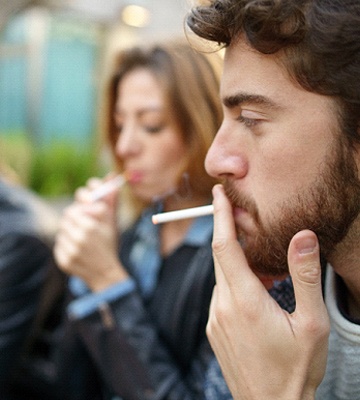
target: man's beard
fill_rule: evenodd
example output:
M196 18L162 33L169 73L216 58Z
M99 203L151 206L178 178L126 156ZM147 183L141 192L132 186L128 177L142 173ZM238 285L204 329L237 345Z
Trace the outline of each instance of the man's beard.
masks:
M328 161L313 182L301 192L277 206L277 214L272 214L266 225L261 220L256 205L253 200L246 198L234 188L232 182L228 180L224 181L224 187L228 197L233 206L244 209L252 216L257 228L257 234L249 238L238 228L238 238L243 246L246 257L251 268L256 272L272 276L281 276L288 272L287 257L288 246L293 236L298 232L305 229L309 229L315 232L318 238L322 255L326 258L331 254L335 247L346 235L352 223L359 213L360 205L360 183L356 164L350 148L341 143L339 138L338 144L328 156Z

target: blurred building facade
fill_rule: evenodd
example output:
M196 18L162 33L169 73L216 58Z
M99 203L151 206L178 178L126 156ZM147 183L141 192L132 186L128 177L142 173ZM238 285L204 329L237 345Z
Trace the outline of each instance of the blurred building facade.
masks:
M26 134L33 143L41 143L64 138L80 145L85 143L97 132L97 116L101 77L108 54L116 47L128 46L140 41L183 35L183 26L184 18L189 6L188 0L52 0L31 1L23 0L0 0L0 136L19 135Z

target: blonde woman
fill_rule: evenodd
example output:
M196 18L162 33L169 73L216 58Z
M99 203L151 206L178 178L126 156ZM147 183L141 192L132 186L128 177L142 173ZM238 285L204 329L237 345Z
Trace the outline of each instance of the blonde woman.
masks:
M213 225L211 215L159 225L152 225L151 217L155 212L187 208L211 203L211 191L214 181L204 171L204 158L223 117L218 96L221 62L216 58L195 52L186 42L176 41L149 47L138 47L122 51L117 57L114 73L109 82L106 110L107 139L112 151L116 171L126 174L127 181L126 188L120 192L116 189L98 201L89 201L94 190L103 183L97 179L90 180L86 188L78 189L74 203L65 211L55 245L55 254L59 267L69 275L69 289L71 297L67 310L67 339L63 342L68 357L61 383L64 398L95 399L201 399L203 395L203 378L211 352L205 333L209 304L214 283L211 243ZM137 209L137 217L132 225L120 234L122 221L117 219L118 207L129 203Z

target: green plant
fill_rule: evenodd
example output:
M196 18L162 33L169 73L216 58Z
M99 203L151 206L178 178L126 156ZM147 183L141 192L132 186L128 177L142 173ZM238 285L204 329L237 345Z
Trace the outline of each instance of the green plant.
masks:
M27 179L33 151L33 146L28 136L19 131L15 131L11 132L0 132L0 172L12 175L10 177L23 184L27 184Z
M97 152L95 146L88 146L84 149L80 149L74 143L68 142L57 142L40 148L35 150L33 154L30 171L28 179L28 185L35 191L44 196L51 197L71 194L80 186L84 185L87 179L92 176L98 176L103 174L102 169L99 165Z
M64 139L49 143L45 143L36 146L30 142L26 135L17 134L13 135L1 136L1 152L0 156L3 164L11 168L19 178L21 183L43 196L48 197L55 197L72 195L77 188L85 184L87 179L92 176L102 176L105 172L99 158L99 150L95 144L88 143L80 148L79 142Z

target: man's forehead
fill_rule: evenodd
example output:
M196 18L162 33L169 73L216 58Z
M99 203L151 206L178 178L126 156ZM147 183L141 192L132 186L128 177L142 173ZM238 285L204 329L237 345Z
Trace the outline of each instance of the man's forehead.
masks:
M287 93L293 90L295 85L284 66L279 59L279 55L273 55L263 54L251 47L243 40L239 40L227 48L225 53L223 71L220 87L220 94L222 99L233 96L241 92L259 97L259 96L272 98L275 103L275 97L279 99L283 97L282 92Z
M249 56L254 55L260 55L256 50L252 48L243 40L239 39L226 48L224 56L223 73L222 77L222 81L226 81L230 80L231 85L231 78L235 79L237 75L242 72L242 68L244 68L247 63L250 62Z

